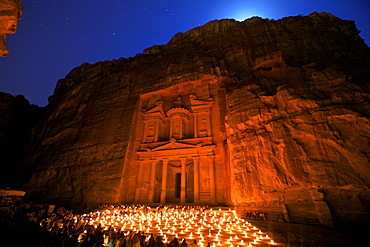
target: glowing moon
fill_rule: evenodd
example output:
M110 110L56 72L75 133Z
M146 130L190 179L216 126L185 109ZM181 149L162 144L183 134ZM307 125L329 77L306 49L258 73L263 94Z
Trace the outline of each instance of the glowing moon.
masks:
M223 16L220 18L230 18L234 19L238 21L243 21L246 19L256 16L264 18L269 18L272 11L278 10L273 4L264 2L256 1L248 2L250 1L246 1L238 2L232 1L227 5L220 5L216 7L215 12L217 16Z

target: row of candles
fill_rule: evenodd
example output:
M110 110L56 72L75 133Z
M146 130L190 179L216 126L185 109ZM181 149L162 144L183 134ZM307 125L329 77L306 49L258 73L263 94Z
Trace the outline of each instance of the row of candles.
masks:
M129 206L123 209L107 209L102 211L98 211L83 215L86 223L95 227L99 225L107 230L110 227L123 232L145 232L148 236L151 234L162 236L165 243L175 237L180 240L185 239L190 243L196 240L199 246L205 246L209 243L213 246L241 246L264 245L268 246L277 245L268 235L244 219L238 217L235 210L221 210L221 208L217 210L212 209L206 210L185 209L179 208L155 209L147 207L139 207Z

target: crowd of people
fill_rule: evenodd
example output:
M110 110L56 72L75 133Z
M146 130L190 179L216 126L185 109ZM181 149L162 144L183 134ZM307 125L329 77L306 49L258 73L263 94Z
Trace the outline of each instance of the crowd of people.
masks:
M252 211L254 212L246 211L245 210L244 215L246 218L257 219L262 220L266 220L266 213L262 212Z
M104 246L113 247L160 247L164 246L171 247L193 247L198 245L196 240L190 240L173 238L165 242L161 235L147 234L141 231L124 232L110 227L94 226L87 224L85 220L86 215L75 215L73 212L62 207L55 208L51 205L31 204L23 204L16 207L1 210L0 231L13 242L12 246L57 247L100 247ZM157 210L164 211L175 208L180 206L159 206L155 209L146 206L136 205L142 210ZM102 209L119 209L123 212L129 205L118 205L106 204L99 207ZM184 210L190 209L201 210L207 209L204 207L185 207L181 206L181 209Z

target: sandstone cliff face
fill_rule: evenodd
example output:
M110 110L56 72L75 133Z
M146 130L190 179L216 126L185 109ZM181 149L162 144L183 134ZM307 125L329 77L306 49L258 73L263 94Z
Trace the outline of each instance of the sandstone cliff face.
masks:
M0 3L0 56L2 57L6 56L9 52L8 48L6 46L6 35L8 34L12 34L16 32L18 23L20 19L21 15L23 11L23 8L20 0L1 0Z
M140 141L136 129L143 95L165 91L175 94L192 94L216 96L217 113L215 119L221 126L212 132L215 141L217 194L218 203L238 206L243 209L256 210L285 214L287 219L295 217L318 218L323 225L331 226L333 222L369 220L370 152L369 95L370 50L359 36L353 21L345 21L326 13L313 13L308 16L287 17L277 21L258 18L254 18L239 22L232 20L213 21L184 33L179 33L166 45L152 47L132 58L80 65L59 81L50 102L47 117L43 123L37 126L34 147L24 165L35 171L27 187L29 196L47 202L62 202L75 207L92 207L99 203L112 202L127 202L122 195L132 185L127 177L135 176L128 169Z

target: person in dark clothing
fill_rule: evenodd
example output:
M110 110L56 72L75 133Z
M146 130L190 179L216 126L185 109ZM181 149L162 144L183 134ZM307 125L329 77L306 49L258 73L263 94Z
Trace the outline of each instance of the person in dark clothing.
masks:
M167 246L163 243L162 238L161 236L158 236L156 240L156 245L154 246L159 247L164 247Z
M147 247L155 247L156 246L156 242L153 234L151 234L148 242L146 246Z
M186 239L183 239L180 245L180 247L188 247L188 245L186 241Z
M180 245L178 239L175 237L169 244L170 247L179 247Z

